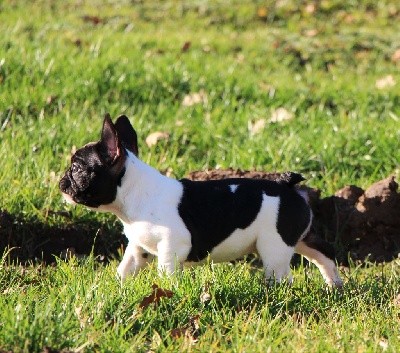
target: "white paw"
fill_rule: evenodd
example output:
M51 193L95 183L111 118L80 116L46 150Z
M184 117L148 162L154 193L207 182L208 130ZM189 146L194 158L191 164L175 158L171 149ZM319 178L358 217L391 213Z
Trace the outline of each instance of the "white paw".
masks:
M130 272L126 265L122 262L121 262L117 268L117 274L118 276L121 280L122 281L128 276Z

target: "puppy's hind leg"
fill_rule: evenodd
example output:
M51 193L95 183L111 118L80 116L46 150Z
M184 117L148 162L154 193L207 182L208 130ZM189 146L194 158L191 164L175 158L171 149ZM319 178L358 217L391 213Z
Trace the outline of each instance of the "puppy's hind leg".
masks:
M328 243L324 240L311 235L307 235L304 239L300 240L295 247L295 252L304 256L309 261L313 263L317 266L321 273L325 281L329 286L336 287L343 287L343 282L339 275L336 265L335 260L335 255L333 247Z
M294 252L294 248L285 244L278 232L274 232L268 234L264 233L259 236L256 243L256 248L263 263L267 283L269 284L274 281L278 282L278 283L285 279L291 282L292 278L290 270L290 262Z

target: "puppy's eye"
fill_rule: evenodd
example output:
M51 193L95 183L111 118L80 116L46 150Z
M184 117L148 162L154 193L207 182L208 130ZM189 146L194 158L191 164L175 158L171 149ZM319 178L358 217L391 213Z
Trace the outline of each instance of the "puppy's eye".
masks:
M72 173L76 173L80 171L81 171L81 167L80 166L76 164L72 164L71 169Z

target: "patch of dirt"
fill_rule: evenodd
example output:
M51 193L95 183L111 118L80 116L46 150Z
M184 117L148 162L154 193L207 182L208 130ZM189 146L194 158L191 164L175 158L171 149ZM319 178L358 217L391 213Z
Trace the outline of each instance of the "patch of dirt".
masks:
M347 186L339 190L332 196L321 198L320 191L303 185L297 186L308 193L314 216L312 231L315 235L320 236L334 245L336 250L338 261L344 265L348 264L349 257L355 261L368 259L376 262L389 261L399 256L400 250L400 195L393 175L372 185L365 190L353 185ZM72 256L88 255L92 249L100 261L107 261L111 258L118 257L119 250L127 244L119 222L111 224L92 221L69 222L60 226L52 226L37 220L28 220L12 215L4 210L0 210L0 255L7 249L13 248L7 257L12 261L17 261L23 263L35 261L50 263L55 262L55 256L67 259ZM187 176L192 180L202 180L236 178L250 178L283 181L288 174L282 173L269 173L258 171L227 170L194 171ZM61 214L68 219L69 214Z
M314 216L313 225L311 231L333 244L336 250L338 261L344 265L348 264L349 257L355 261L364 261L368 259L375 262L390 261L399 256L400 250L400 196L394 175L373 184L365 190L353 185L347 186L337 191L334 195L324 198L320 198L320 191L302 185L298 188L307 191ZM282 173L269 173L254 171L228 170L219 170L196 171L189 174L188 178L194 180L202 180L236 178L249 178L273 180L280 180Z

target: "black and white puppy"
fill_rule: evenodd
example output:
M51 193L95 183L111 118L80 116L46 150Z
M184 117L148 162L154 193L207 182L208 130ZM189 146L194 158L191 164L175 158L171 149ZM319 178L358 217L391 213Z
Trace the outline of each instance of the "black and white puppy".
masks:
M278 281L290 276L290 260L295 252L303 255L318 266L327 284L334 286L342 285L335 263L332 248L325 241L307 236L312 222L312 214L306 198L294 185L304 179L300 174L288 173L279 181L244 179L232 179L205 181L176 180L166 177L139 159L136 133L126 116L120 116L114 124L109 115L105 116L100 141L85 145L72 156L71 165L59 183L60 188L67 201L84 205L95 210L113 212L122 222L129 242L117 272L123 280L129 273L135 273L149 262L152 255L157 255L159 272L172 273L185 262L200 262L209 256L211 261L217 262L233 260L250 253L257 252L261 258L266 271L266 278Z

